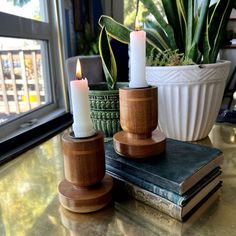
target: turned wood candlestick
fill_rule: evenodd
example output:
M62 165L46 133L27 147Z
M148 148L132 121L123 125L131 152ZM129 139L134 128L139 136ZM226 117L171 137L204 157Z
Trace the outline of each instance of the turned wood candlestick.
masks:
M91 137L85 138L75 138L71 135L67 134L63 135L62 140L62 145L64 157L64 165L65 179L58 185L59 199L63 207L73 212L84 213L95 211L100 209L107 205L111 200L112 196L111 192L113 184L112 178L105 174L105 163L104 140L103 136L101 132L97 132L97 134Z
M158 114L157 109L157 88L150 86L151 87L137 89L133 89L125 87L119 90L120 104L120 120L121 126L123 130L117 133L113 136L113 142L115 150L117 153L125 157L134 158L145 158L157 155L163 153L165 149L165 137L162 132L156 129L157 125Z

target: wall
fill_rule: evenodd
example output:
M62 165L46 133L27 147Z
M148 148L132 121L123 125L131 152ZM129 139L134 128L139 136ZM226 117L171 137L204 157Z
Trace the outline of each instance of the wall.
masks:
M66 58L77 55L76 54L76 34L74 30L74 22L73 7L72 0L64 0L64 18L65 36L66 48L65 52L66 54Z
M84 31L84 23L80 21L89 21L93 31L98 32L98 25L97 23L100 16L102 14L110 15L111 16L118 21L123 22L123 0L63 0L63 7L62 11L64 16L63 25L65 33L64 32L65 44L66 48L65 49L65 57L68 58L82 53L79 53L78 39L81 39L81 35ZM74 16L74 11L77 13L77 23L80 24L79 30L75 31ZM77 2L79 4L83 4L84 8L75 10L74 9L74 2ZM90 42L90 40L87 40L87 43ZM82 16L79 14L83 14Z

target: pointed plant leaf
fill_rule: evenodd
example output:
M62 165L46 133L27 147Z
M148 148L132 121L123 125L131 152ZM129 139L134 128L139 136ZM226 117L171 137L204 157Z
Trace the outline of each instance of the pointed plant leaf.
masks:
M204 0L203 2L202 0L198 10L199 15L191 22L191 26L189 23L188 27L194 28L194 32L193 33L191 42L188 42L188 47L186 47L185 54L186 56L190 58L191 58L196 64L199 57L199 46L204 36L204 35L206 24L208 10L209 8L210 0ZM194 2L193 0L189 0L189 4L194 4ZM193 11L192 6L188 13L189 14ZM193 19L190 17L188 17L188 19ZM197 18L197 22L196 20Z
M211 20L209 24L209 34L211 34L213 30L214 29L215 29L214 36L216 37L212 38L211 44L210 61L212 64L216 61L219 51L222 46L223 39L225 35L226 26L228 22L229 16L230 16L233 5L234 0L219 0L215 6L215 8L211 16Z
M185 16L184 12L184 8L183 7L180 9L180 3L181 1L166 0L162 0L162 4L167 18L169 24L170 24L174 31L174 35L175 37L176 43L180 51L183 51L184 47L184 33L186 25L186 21L184 21ZM183 9L183 13L180 12L182 11L179 11Z
M198 57L199 59L199 53L200 53L198 49L198 45L195 43L194 43L190 46L192 47L188 50L188 54L185 54L187 58L191 58L196 64L197 62Z
M172 51L173 50L177 49L177 47L176 43L173 29L170 24L169 24L165 21L163 16L161 14L152 0L141 0L141 1L144 5L155 18L156 20L162 28L166 33L168 36L171 47Z
M201 2L200 11L200 15L199 13L197 24L196 22L196 27L194 31L193 37L192 44L196 44L198 45L202 35L203 29L204 26L205 28L205 24L209 7L210 1L212 0L205 0Z
M159 47L159 50L164 50L162 51L169 49L169 47L166 43L165 41L159 33L153 29L144 29L145 33L146 31L147 37L147 41L154 47L158 49Z
M145 23L145 30L146 28L148 29L152 29L156 31L165 42L168 46L169 49L171 46L169 40L169 39L166 34L166 33L160 26L156 21L147 20Z
M162 0L162 4L164 8L168 22L173 28L175 30L179 32L179 33L181 32L180 25L180 21L178 12L177 7L176 1L170 0Z
M123 43L128 44L130 41L130 33L133 31L129 29L108 16L102 15L99 20L99 23L101 27L105 27L106 31L107 34L113 38ZM147 51L149 51L148 49L152 48L154 47L158 49L158 46L154 44L151 36L150 35L150 40L148 35L147 34Z
M209 41L208 25L208 22L209 20L207 16L206 26L206 30L204 35L203 48L203 63L206 64L210 63L209 58L209 56L211 48Z
M186 51L188 51L191 47L193 38L193 34L194 18L194 0L190 0L188 1L187 18L187 22L186 39Z
M102 15L99 20L99 25L102 27L106 26L105 27L108 35L117 40L123 43L128 44L130 41L130 34L131 30L123 25L116 21L112 18L108 16Z
M108 89L112 89L111 90L115 88L117 77L117 68L115 59L110 43L110 41L107 34L105 26L104 28L103 26L99 36L99 52L101 57L104 73L107 81Z

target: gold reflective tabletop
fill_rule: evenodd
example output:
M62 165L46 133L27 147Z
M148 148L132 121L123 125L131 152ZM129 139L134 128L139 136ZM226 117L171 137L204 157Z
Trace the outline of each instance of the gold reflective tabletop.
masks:
M46 236L77 235L106 235L110 236L133 235L137 236L142 235L150 236L157 235L236 235L236 126L217 124L212 130L208 138L200 142L207 145L211 144L224 152L225 158L223 166L223 186L221 190L213 196L196 211L186 222L182 223L164 214L133 199L127 200L116 200L114 203L102 210L91 214L77 214L69 212L61 207L58 199L57 188L59 183L63 178L63 160L60 142L61 135L58 135L19 156L19 157L0 167L0 235L22 236L25 235L42 235Z

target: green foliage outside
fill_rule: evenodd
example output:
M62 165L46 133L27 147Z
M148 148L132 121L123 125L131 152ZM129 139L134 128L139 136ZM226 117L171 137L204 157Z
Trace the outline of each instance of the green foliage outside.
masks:
M13 2L14 5L21 7L28 3L28 2L32 0L6 0L9 2Z
M23 7L28 3L32 1L30 0L7 0L8 3L9 1L9 3L14 5L12 6ZM40 21L41 20L40 9L36 9L34 12L33 19L36 20Z
M136 15L136 6L137 0L124 0L124 24L125 26L130 28L134 28L134 24ZM146 9L142 2L140 2L139 5L138 17L140 22L145 23L150 13L147 8ZM156 0L152 1L154 2L160 12L164 15L164 12L161 0Z

